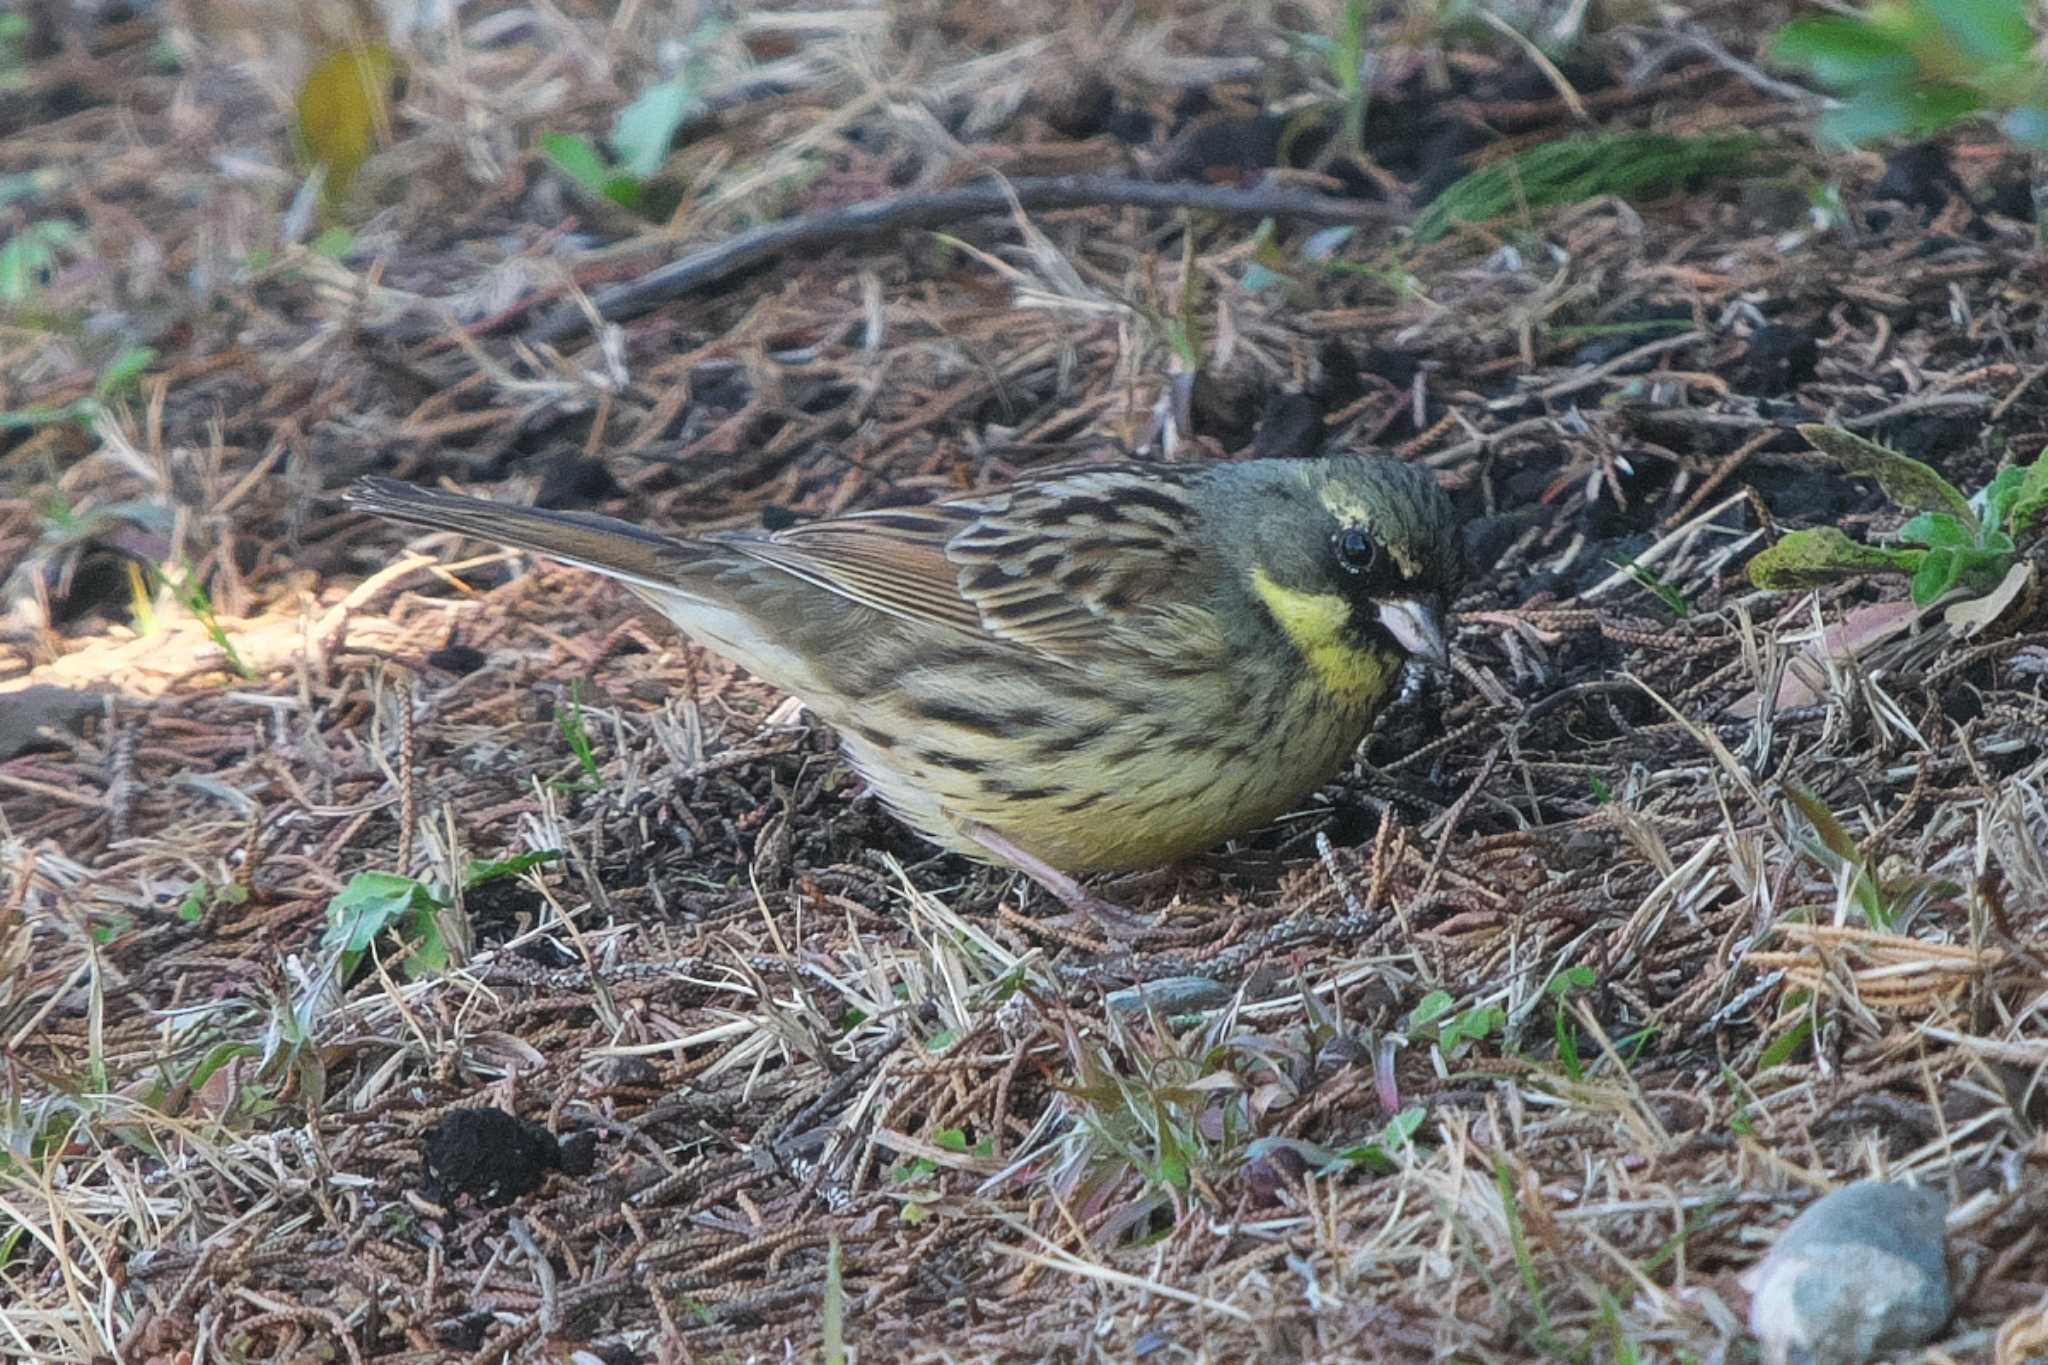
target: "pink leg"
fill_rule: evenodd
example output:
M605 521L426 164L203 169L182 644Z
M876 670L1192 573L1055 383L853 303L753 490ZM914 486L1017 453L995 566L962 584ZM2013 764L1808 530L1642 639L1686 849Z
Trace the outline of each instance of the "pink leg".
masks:
M960 821L957 828L1000 860L1018 869L1052 894L1073 913L1073 920L1088 920L1115 935L1137 937L1149 936L1153 927L1136 918L1119 906L1089 893L1078 881L1034 856L986 826L974 822Z

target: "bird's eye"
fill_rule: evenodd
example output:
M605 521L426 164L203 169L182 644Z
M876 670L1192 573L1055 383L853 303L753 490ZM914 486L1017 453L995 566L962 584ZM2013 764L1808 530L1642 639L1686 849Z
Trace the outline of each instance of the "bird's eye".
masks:
M1377 555L1377 547L1371 536L1362 529L1352 528L1340 533L1336 540L1336 549L1343 566L1353 572L1363 572L1371 567Z

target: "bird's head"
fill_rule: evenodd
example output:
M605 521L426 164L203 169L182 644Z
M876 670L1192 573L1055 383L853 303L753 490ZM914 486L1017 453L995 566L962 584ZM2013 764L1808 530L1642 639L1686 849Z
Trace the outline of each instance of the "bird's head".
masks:
M1250 589L1292 642L1322 671L1340 664L1346 653L1403 654L1443 668L1449 664L1443 619L1463 577L1462 542L1450 501L1427 471L1382 457L1340 453L1324 459L1252 461L1226 468L1234 472L1215 487L1212 502Z

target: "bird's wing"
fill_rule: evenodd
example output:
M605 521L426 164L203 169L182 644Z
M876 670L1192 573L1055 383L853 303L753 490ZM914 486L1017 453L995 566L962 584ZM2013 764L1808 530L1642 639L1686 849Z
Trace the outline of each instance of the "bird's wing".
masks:
M1094 465L1058 471L989 494L921 507L850 514L735 543L749 555L854 601L901 618L1007 640L1054 655L1087 651L1120 626L1164 624L1161 603L1186 600L1203 551L1190 490L1199 466Z

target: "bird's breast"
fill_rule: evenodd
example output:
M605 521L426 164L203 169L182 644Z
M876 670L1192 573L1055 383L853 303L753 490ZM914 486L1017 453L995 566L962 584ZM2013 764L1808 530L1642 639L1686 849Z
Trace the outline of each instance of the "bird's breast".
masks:
M957 830L962 821L986 826L1058 868L1073 873L1157 867L1209 848L1282 815L1343 768L1362 737L1399 662L1375 658L1356 672L1357 685L1334 689L1312 664L1280 668L1268 657L1249 667L1208 665L1177 678L1169 670L1141 678L1124 669L1039 679L1034 688L997 669L978 683L953 670L927 677L912 672L856 714L837 718L850 756L876 792L908 822L942 845L985 858L986 854Z

